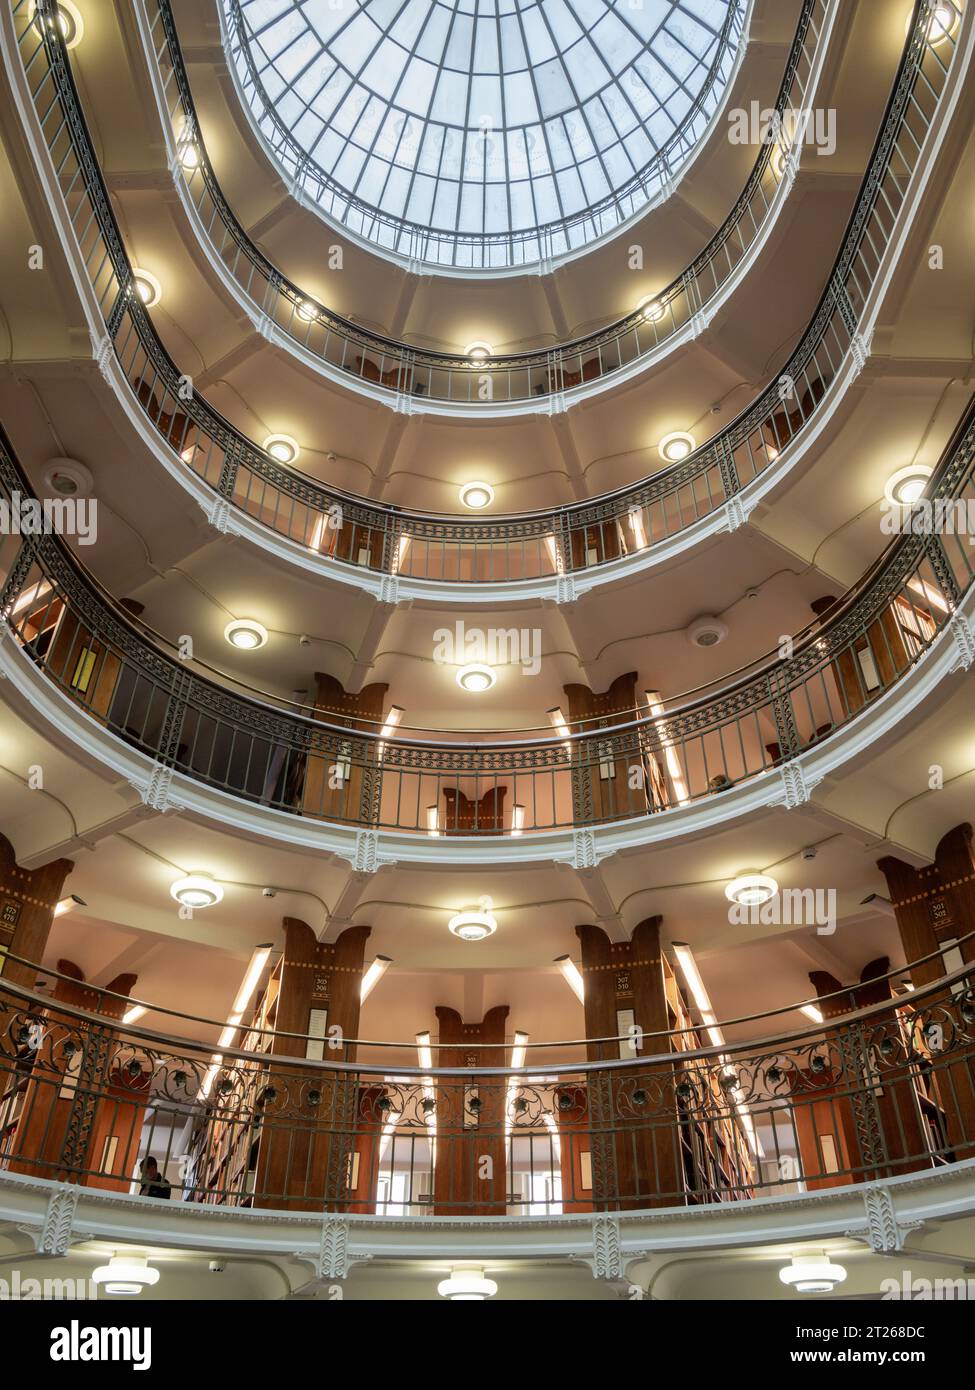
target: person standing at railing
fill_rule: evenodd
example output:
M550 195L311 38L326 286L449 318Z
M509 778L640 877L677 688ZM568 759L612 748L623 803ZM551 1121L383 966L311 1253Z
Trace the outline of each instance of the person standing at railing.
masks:
M140 1175L141 1179L139 1195L168 1200L171 1196L171 1185L159 1169L157 1160L152 1156L147 1156L142 1162Z

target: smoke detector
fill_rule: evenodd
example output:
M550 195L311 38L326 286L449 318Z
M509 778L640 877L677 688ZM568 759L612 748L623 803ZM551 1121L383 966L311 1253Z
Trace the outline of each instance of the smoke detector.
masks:
M704 615L695 620L687 629L687 636L692 645L701 648L709 648L717 645L728 636L728 628L726 624L716 617L709 615Z

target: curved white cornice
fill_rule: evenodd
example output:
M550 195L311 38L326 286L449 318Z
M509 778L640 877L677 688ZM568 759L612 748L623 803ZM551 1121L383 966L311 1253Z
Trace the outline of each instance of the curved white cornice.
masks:
M556 862L587 871L614 854L661 842L682 842L770 808L792 809L808 802L819 783L868 752L918 711L931 708L947 677L975 666L975 585L933 645L899 681L838 730L799 757L720 792L666 810L620 822L520 835L438 836L331 823L249 802L164 767L105 729L43 674L27 654L8 637L0 642L0 679L6 679L9 702L51 741L95 768L109 771L136 789L146 806L158 812L177 811L244 836L343 859L358 873L371 873L392 864L525 865Z
M927 1171L796 1195L771 1196L685 1208L531 1217L454 1217L425 1214L414 1218L247 1209L147 1198L10 1173L0 1173L0 1220L31 1237L39 1254L64 1257L76 1242L92 1240L249 1256L288 1257L308 1262L319 1279L343 1279L354 1265L370 1259L469 1258L489 1252L492 1259L545 1257L584 1260L598 1278L623 1278L631 1265L651 1253L725 1249L843 1237L862 1242L867 1251L892 1256L922 1225L968 1217L975 1211L975 1159Z

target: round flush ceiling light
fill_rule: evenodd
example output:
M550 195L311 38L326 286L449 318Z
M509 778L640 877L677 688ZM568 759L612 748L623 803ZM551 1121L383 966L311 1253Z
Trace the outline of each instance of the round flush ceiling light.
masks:
M133 267L132 274L134 292L145 307L150 308L156 305L160 301L162 292L160 283L157 277L144 269Z
M694 436L688 432L679 432L669 434L660 440L658 447L661 456L668 462L676 462L682 460L691 454L695 447Z
M38 11L36 0L31 0L30 17L39 31L44 23L53 30L55 25L67 49L74 49L83 37L84 27L82 17L75 4L68 0L59 0L55 7L56 15L46 19Z
M663 318L666 312L666 306L658 300L651 297L641 301L638 306L638 310L643 318L649 322L656 322Z
M482 898L478 909L465 910L453 915L448 922L448 930L454 935L465 941L474 942L480 941L493 934L497 929L497 920L490 910L491 902L489 898Z
M911 506L919 500L924 492L933 470L925 465L911 464L895 472L887 481L884 488L884 496L889 504L897 506Z
M759 906L769 901L778 891L778 884L774 878L756 871L750 871L739 875L726 885L725 894L728 900L740 906Z
M171 896L183 906L196 909L202 909L219 903L224 895L223 887L208 874L202 873L193 873L179 879L173 883L170 890Z
M140 1254L114 1254L107 1265L97 1267L91 1276L95 1284L104 1286L106 1293L118 1295L138 1295L144 1287L150 1287L156 1284L160 1277L160 1271L149 1266L147 1256Z
M925 36L930 44L939 44L949 37L957 25L960 15L958 8L951 0L938 0L926 26ZM906 19L905 32L909 33L913 25L914 17L913 9Z
M291 436L284 434L273 434L264 439L263 448L276 461L283 464L292 464L297 460L300 451L296 440Z
M491 1297L497 1292L498 1284L485 1276L481 1268L455 1269L449 1277L438 1284L439 1295L452 1301L481 1301Z
M266 628L256 620L246 619L234 619L225 626L224 633L225 639L236 648L243 650L255 650L264 646L268 640L268 633Z
M480 481L473 481L464 484L459 490L459 494L462 504L471 509L482 509L488 506L494 499L494 490L488 483Z
M467 693L483 693L489 690L495 685L497 678L496 672L490 667L482 664L470 664L462 667L456 673L457 684Z
M835 1286L844 1281L846 1277L846 1271L843 1266L832 1263L825 1252L818 1251L792 1257L792 1263L779 1270L779 1278L784 1284L794 1287L797 1292L806 1294L831 1292Z
M298 317L304 321L311 322L318 318L320 311L318 305L311 301L305 299L297 308L296 312Z
M182 168L189 173L199 168L200 160L198 148L189 127L185 127L177 142L177 155Z
M90 470L78 461L67 457L57 457L48 461L44 474L44 485L52 492L64 497L80 497L89 495L93 488L93 478Z
M484 341L476 341L467 345L465 349L465 354L471 362L482 362L490 358L495 354L492 345Z

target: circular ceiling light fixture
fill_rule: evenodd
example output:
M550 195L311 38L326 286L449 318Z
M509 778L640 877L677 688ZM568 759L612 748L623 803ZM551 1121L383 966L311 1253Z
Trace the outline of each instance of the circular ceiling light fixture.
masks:
M272 434L265 439L263 445L264 450L277 462L288 465L296 461L300 452L297 442L294 438L286 434Z
M299 304L296 310L297 317L306 322L314 322L319 316L321 311L318 305L308 299Z
M224 888L207 873L193 873L176 880L170 888L171 896L183 906L196 909L200 909L218 904L224 896Z
M83 36L84 28L82 16L72 0L59 0L55 7L57 17L51 16L46 19L38 10L36 0L31 0L30 19L41 33L45 24L52 32L56 27L68 51L77 46Z
M950 0L938 0L926 25L925 36L930 44L939 44L949 37L956 27L960 17L959 8ZM914 18L913 9L906 19L905 33L910 33Z
M687 630L687 637L691 644L700 648L709 648L719 644L727 637L729 630L727 624L720 619L712 615L703 615L691 624Z
M889 477L884 487L884 496L887 502L894 506L911 506L922 497L933 470L928 465L912 464L897 471Z
M162 294L160 282L153 274L141 268L132 267L133 290L143 305L148 308L154 307L160 301Z
M494 499L494 490L489 483L479 481L472 481L460 486L459 494L462 504L471 509L479 510L489 506Z
M249 619L233 619L226 626L224 630L225 639L233 646L242 650L256 650L266 645L268 638L267 628L255 620Z
M439 1295L452 1301L482 1301L496 1294L498 1286L496 1282L486 1277L482 1268L453 1269L449 1277L438 1284Z
M464 351L467 358L473 363L478 363L483 362L494 356L494 349L488 342L478 340L468 344Z
M118 1295L138 1295L144 1287L154 1286L160 1278L160 1271L149 1266L147 1256L142 1253L114 1254L107 1265L97 1267L93 1272L92 1279L96 1285L103 1285L106 1293Z
M65 457L57 457L48 461L44 473L44 484L52 492L64 497L80 497L89 495L94 487L92 473L77 460Z
M688 432L677 431L667 435L660 440L658 447L660 454L666 461L671 463L683 460L691 454L695 447L695 440L693 435Z
M448 922L448 930L454 935L465 941L474 942L480 941L493 934L497 929L497 921L491 910L491 898L481 897L479 901L479 908L464 910L453 915Z
M663 318L666 312L666 306L658 300L651 296L640 301L638 305L638 311L647 322L657 322Z
M456 680L461 689L468 693L485 693L493 687L498 679L495 669L483 664L470 664L462 667L456 672Z
M200 159L193 128L189 120L184 120L176 139L176 150L179 161L184 170L191 172L199 167Z
M832 1263L826 1253L821 1250L801 1255L793 1255L791 1264L779 1270L779 1279L785 1284L795 1288L797 1292L806 1294L831 1292L834 1287L846 1279L846 1271L843 1266Z
M772 167L777 176L781 178L785 175L787 168L789 156L789 151L780 145L776 149L772 157Z
M775 879L758 871L745 871L726 884L725 895L728 900L740 906L759 906L769 901L778 891L778 885Z

